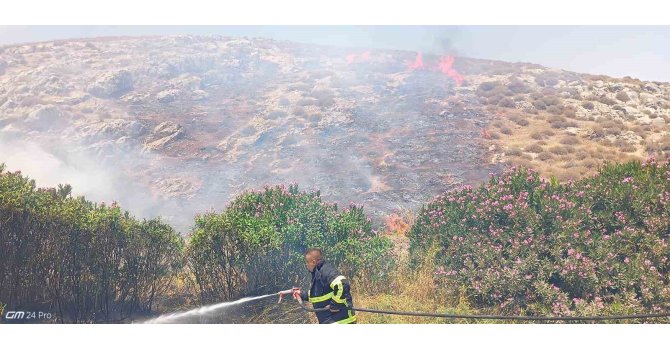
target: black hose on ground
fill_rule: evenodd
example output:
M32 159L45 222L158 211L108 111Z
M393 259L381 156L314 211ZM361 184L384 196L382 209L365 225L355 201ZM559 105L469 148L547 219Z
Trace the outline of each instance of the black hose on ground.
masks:
M387 310L380 310L365 308L359 308L353 307L351 308L343 307L343 309L348 309L359 312L363 312L410 316L436 317L456 319L483 319L506 320L544 321L598 321L613 320L636 319L661 318L670 317L670 313L650 314L612 315L604 316L559 316L555 317L545 316L520 316L498 315L470 315L448 314L403 311ZM330 311L330 307L318 308L310 308L303 305L302 301L298 301L300 306L304 310L310 312Z

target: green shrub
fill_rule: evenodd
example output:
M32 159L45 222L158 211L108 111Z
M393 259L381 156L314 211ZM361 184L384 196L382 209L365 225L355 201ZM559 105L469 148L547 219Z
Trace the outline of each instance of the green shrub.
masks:
M114 203L110 205L92 203L82 197L72 198L70 185L60 185L56 188L37 188L34 181L20 174L4 172L4 166L0 165L0 299L12 307L20 307L28 309L52 310L60 322L75 322L112 321L151 311L155 300L164 294L175 273L181 269L183 240L171 227L158 219L138 221Z
M576 182L560 183L553 178L549 181L542 179L532 170L523 168L513 169L500 176L492 176L488 183L475 189L469 186L442 194L422 208L410 233L410 249L412 260L429 255L436 267L435 282L444 291L464 291L472 307L494 307L502 312L544 315L576 315L631 312L667 312L670 308L670 251L667 233L670 228L670 166L657 164L656 160L651 159L643 164L637 161L621 164L605 164L595 176Z
M197 217L195 229L188 246L187 255L189 265L199 283L202 301L227 300L251 293L268 293L296 285L308 285L303 253L307 247L320 247L328 259L334 262L348 278L366 277L372 283L383 280L393 264L390 240L379 236L371 229L371 222L360 207L353 205L339 211L337 205L322 202L319 192L299 192L297 185L291 185L287 188L282 186L266 187L262 191L242 193L222 213L208 213Z

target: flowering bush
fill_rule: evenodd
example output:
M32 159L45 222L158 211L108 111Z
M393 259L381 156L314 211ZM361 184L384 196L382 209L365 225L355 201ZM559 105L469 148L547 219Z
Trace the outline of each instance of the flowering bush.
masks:
M614 310L657 311L670 309L670 289L668 277L670 252L667 241L670 230L670 165L658 165L653 158L644 163L606 164L595 176L578 181L561 184L553 178L547 182L531 169L513 168L500 176L491 176L490 181L476 189L468 186L439 196L422 208L410 233L410 252L414 261L418 261L433 250L437 252L431 258L437 267L435 278L439 286L449 289L465 288L475 306L499 308L504 311L560 315L604 313Z
M327 259L334 262L347 277L352 278L363 275L375 279L383 279L392 264L390 239L380 237L372 230L371 221L365 214L362 208L351 204L343 210L338 210L337 205L322 202L319 192L300 192L297 185L266 187L261 191L246 192L235 198L222 213L207 213L196 218L196 225L187 250L189 264L200 286L204 299L229 299L248 293L272 292L292 285L308 285L303 253L309 247L320 247Z

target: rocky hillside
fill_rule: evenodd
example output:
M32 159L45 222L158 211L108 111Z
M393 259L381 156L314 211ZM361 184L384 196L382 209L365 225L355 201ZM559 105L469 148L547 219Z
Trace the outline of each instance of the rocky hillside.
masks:
M401 51L348 49L247 38L176 36L171 37L109 38L49 42L0 47L0 162L6 162L10 169L41 169L30 173L39 181L71 182L93 200L116 200L140 216L162 215L185 232L195 213L222 208L236 193L268 184L298 182L302 188L319 188L324 198L347 205L350 201L363 204L378 223L397 208L415 209L431 197L454 186L479 183L509 163L526 165L562 179L592 174L602 161L645 157L670 151L670 84L580 74L523 63L509 63L448 56L441 57ZM67 172L67 180L57 176Z

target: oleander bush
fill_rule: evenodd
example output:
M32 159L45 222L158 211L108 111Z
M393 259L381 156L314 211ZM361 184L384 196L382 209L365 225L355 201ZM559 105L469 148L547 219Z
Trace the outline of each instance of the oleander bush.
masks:
M436 268L435 282L443 288L457 291L464 288L474 307L494 308L511 313L525 312L529 314L554 315L573 315L634 312L656 312L670 309L669 258L668 238L670 229L670 165L659 165L653 158L646 162L633 161L623 164L605 164L595 176L575 182L560 183L554 178L546 181L531 169L515 168L499 176L492 176L488 183L477 188L468 186L438 196L420 210L415 224L410 231L410 252L413 260L418 261L434 251L430 257Z
M267 187L260 191L248 191L235 198L222 213L207 213L196 218L195 231L190 239L186 254L189 265L198 283L203 301L216 300L227 300L247 294L269 293L295 285L309 286L308 273L304 263L303 252L309 247L320 247L328 258L349 278L365 277L370 284L383 279L393 266L390 240L377 235L362 208L352 204L341 210L334 204L322 202L319 192L300 192L297 185L279 186Z

